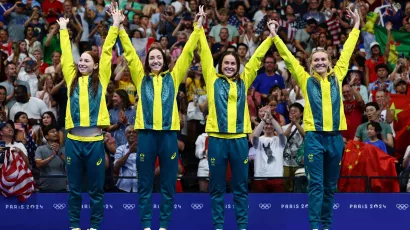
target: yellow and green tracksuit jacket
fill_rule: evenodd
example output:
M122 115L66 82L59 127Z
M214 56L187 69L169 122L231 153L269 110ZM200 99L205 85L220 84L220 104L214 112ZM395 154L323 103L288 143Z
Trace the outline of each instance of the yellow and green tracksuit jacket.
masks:
M70 88L73 80L77 73L77 68L73 60L71 45L68 32L66 29L60 31L60 41L62 50L61 63L64 79L67 85L67 94L68 98L65 122L65 128L69 130L76 127L91 127L95 126L103 128L110 125L109 115L105 98L106 91L111 75L112 49L116 41L118 34L118 28L115 27L111 27L102 48L102 52L99 63L99 83L98 90L95 97L91 92L91 76L82 76L78 79L78 83L71 97L70 94Z
M131 78L137 90L139 97L136 112L135 129L166 130L180 130L180 123L176 99L179 86L184 79L188 69L191 64L193 57L193 52L197 44L198 36L194 35L200 33L196 27L186 44L172 71L166 71L156 75L152 73L146 75L142 64L134 49L129 37L125 30L120 30L119 35L124 51L124 55L130 68Z
M217 74L215 69L211 52L209 48L205 34L202 28L199 39L200 49L200 55L202 66L203 75L205 79L207 92L209 112L206 124L206 132L211 136L227 139L245 137L247 133L252 133L247 101L247 90L252 84L256 77L262 61L266 53L273 44L273 39L269 37L258 47L246 65L242 74L237 78L231 79L221 74ZM199 36L197 34L190 36Z
M327 77L323 78L316 73L312 76L306 72L299 62L291 53L281 39L276 35L273 40L288 69L299 86L305 99L305 103L303 119L305 131L339 131L347 129L346 120L344 112L342 97L342 83L348 71L350 58L356 45L360 32L358 29L353 29L343 47L343 50L337 63L331 72L327 73Z

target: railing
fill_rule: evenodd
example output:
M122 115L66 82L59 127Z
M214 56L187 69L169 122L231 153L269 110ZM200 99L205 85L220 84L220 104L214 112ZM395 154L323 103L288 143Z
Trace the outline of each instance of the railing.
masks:
M393 180L397 182L399 179L403 179L403 178L391 176L376 176L372 177L362 176L340 176L339 180L344 179L363 180L363 182L359 182L364 184L365 185L365 189L364 191L360 191L358 192L363 192L372 193L373 192L371 188L374 181L375 180ZM292 180L294 184L297 180L306 180L306 177L249 177L250 182L251 181L256 180ZM198 179L209 179L209 177L186 176L178 177L181 181L189 181L194 182L196 183ZM51 175L47 176L40 176L40 178L62 178L66 179L66 175ZM135 179L135 177L123 177L116 176L112 177L106 177L106 179Z

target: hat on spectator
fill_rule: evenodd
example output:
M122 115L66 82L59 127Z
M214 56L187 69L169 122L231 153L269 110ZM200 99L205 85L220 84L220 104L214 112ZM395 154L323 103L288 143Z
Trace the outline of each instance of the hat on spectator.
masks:
M372 42L370 45L370 49L372 49L375 45L376 47L376 45L380 47L380 44L379 43L375 41L376 42Z
M351 73L355 73L359 74L361 80L363 81L363 75L364 77L363 73L357 66L353 65L351 68L351 69L348 70L347 76L351 75L349 74Z
M400 78L394 81L394 87L396 87L401 83L405 84L406 86L407 84L407 83L404 79Z
M10 124L12 128L13 127L14 129L14 122L12 120L8 120L8 121L0 123L0 130L1 130L8 124Z

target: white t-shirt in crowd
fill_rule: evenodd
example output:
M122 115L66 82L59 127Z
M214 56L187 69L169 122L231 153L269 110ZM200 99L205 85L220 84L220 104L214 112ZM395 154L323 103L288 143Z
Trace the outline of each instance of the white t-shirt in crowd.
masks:
M204 152L206 139L208 135L207 133L204 133L199 136L198 137L195 143L196 147L195 150L195 154L198 159L200 159L198 167L197 177L208 177L209 175L209 167L208 160L205 156L205 154Z
M17 148L21 150L27 157L28 155L28 154L27 150L23 144L19 142L15 142L12 144L10 143L5 146L10 148L10 150L13 150Z
M284 166L294 167L298 167L298 165L296 161L299 147L300 147L303 141L303 137L302 136L297 129L296 126L293 125L291 130L291 134L295 131L294 135L292 135L291 139L288 139L284 149ZM290 124L288 124L284 126L282 128L283 131L287 130ZM302 126L303 128L303 123Z
M30 95L31 95L35 96L38 90L38 79L36 74L34 73L30 73L30 74L25 71L19 73L18 78L19 80L24 81L28 83L30 87L30 89L26 89L29 91Z
M29 119L41 119L42 114L43 114L48 111L50 111L44 101L39 99L35 97L30 97L29 101L26 103L21 103L17 102L14 104L10 110L9 117L12 120L14 120L14 117L17 112L25 112L27 115Z
M254 164L255 177L283 177L283 171L284 173L283 164L283 152L285 145L281 146L280 140L278 136L269 137L261 136L257 144L253 148L255 149Z

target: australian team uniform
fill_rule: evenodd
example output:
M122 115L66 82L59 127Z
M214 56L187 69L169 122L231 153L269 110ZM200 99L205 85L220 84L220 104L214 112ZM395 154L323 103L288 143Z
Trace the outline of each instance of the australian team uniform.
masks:
M91 198L90 204L91 210L91 228L100 229L100 225L104 214L104 191L103 187L105 178L105 155L103 139L101 129L110 125L109 115L105 98L106 91L111 75L111 71L112 49L116 41L118 34L118 28L111 27L102 48L102 52L99 64L99 83L98 90L94 96L91 86L91 76L83 76L79 77L77 85L72 95L70 95L70 88L77 71L77 67L74 63L69 36L67 29L60 30L60 38L62 51L61 62L64 79L67 85L68 90L67 94L68 98L65 122L65 127L68 132L68 138L65 145L66 150L67 173L69 188L69 199L68 204L69 220L72 228L79 228L80 220L80 214L82 207L82 198L81 193L83 189L84 175L87 175L87 183L88 192Z
M234 206L238 229L246 229L248 222L248 147L247 134L252 133L247 101L247 91L255 79L263 58L273 43L273 39L269 37L259 46L246 65L242 74L237 78L229 78L221 74L217 74L215 69L211 52L208 47L207 39L202 28L199 41L203 75L205 79L207 90L209 112L206 124L206 132L209 136L208 157L210 176L210 192L212 203L212 210L213 224L216 229L223 229L224 219L224 196L226 185L226 173L228 160L230 165L232 173L232 187L234 195ZM191 36L199 36L195 34Z
M295 59L278 35L274 37L274 42L288 69L301 89L305 103L303 118L304 127L306 134L304 142L304 159L306 172L309 183L309 220L312 229L318 229L321 223L323 229L329 229L332 222L332 216L334 196L334 192L337 188L337 183L339 176L341 159L344 146L343 139L340 131L347 129L346 120L344 113L342 97L342 82L348 71L350 58L356 45L360 32L358 29L353 29L344 45L340 58L332 71L328 72L327 77L324 78L316 73L312 76L306 72L297 59Z
M155 163L157 156L159 156L160 166L161 193L162 199L160 207L160 228L167 228L173 209L173 196L175 191L178 169L178 148L177 133L180 129L180 122L176 98L179 86L185 78L188 69L191 64L193 57L193 53L197 43L198 37L191 35L185 46L172 71L166 71L156 75L152 73L145 74L143 66L133 47L128 35L125 30L120 30L119 36L125 53L124 54L129 66L132 80L140 97L137 105L136 114L135 129L139 130L138 141L137 160L139 204L139 212L143 228L147 228L151 227L152 214L152 193L154 178ZM200 33L196 27L192 35Z

